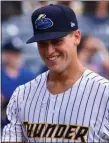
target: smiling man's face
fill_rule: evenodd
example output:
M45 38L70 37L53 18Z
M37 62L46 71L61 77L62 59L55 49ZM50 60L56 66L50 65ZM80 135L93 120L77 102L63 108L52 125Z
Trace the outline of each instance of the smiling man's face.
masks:
M68 68L72 67L73 66L71 65L75 63L73 62L75 59L77 55L76 50L76 46L79 44L80 40L80 33L77 31L76 31L71 34L70 34L65 37L52 40L42 41L37 42L38 46L38 48L40 55L42 59L51 71L61 73L59 72L63 72Z

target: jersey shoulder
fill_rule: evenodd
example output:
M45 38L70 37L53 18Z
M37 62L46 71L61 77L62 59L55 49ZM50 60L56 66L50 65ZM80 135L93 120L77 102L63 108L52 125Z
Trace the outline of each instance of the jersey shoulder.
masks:
M29 94L33 92L34 94L34 91L38 88L40 84L43 84L46 79L48 72L48 71L45 72L39 75L34 79L22 85L21 85L18 87L17 88L14 92L14 93L12 94L17 94L17 97L18 95L18 97L20 101L24 101L24 99L26 99ZM17 93L20 93L18 94Z
M85 74L85 77L87 80L88 78L91 84L94 83L94 88L98 87L99 86L100 86L100 90L104 90L104 95L106 98L106 100L109 100L109 80L103 77L97 73L94 72L90 70L87 70Z
M86 73L86 77L90 80L96 82L94 83L99 83L104 86L109 86L109 80L102 76L97 73L94 72L90 70L87 70Z
M22 90L24 90L24 88L28 88L27 89L31 86L30 85L33 87L36 87L40 82L45 80L47 78L48 72L49 71L47 71L43 73L37 76L37 77L30 81L25 84L24 84L18 87Z

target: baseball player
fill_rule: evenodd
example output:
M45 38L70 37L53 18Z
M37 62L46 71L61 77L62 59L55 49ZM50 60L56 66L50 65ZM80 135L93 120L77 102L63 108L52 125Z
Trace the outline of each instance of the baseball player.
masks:
M32 15L32 20L34 35L27 43L37 42L40 55L43 60L50 70L40 75L33 80L25 84L18 87L13 94L8 105L7 110L7 116L11 123L4 127L2 141L15 142L23 142L23 141L36 143L41 142L109 142L109 81L96 73L87 69L82 65L78 59L77 54L77 47L80 42L81 36L80 32L78 28L77 20L75 14L72 9L64 5L59 4L55 5L50 5L42 7L34 11Z

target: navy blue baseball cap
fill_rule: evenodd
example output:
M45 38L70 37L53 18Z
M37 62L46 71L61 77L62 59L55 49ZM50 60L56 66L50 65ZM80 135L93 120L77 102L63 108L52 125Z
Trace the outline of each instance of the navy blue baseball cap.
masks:
M19 37L15 37L11 39L10 38L6 40L6 41L2 46L2 52L11 52L22 53L23 51L23 43Z
M78 25L76 16L73 10L67 6L60 4L54 4L56 5L51 4L46 6L45 6L38 9L33 12L32 17L32 22L34 34L35 35L26 42L27 43L31 43L46 40L50 40L59 38L63 37L67 35L73 31L77 30L78 29Z

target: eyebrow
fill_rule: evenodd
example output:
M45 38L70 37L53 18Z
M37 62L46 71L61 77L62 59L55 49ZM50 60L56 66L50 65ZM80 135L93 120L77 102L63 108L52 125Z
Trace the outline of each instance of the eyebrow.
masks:
M62 38L53 39L56 40L64 40L64 37L60 37Z

